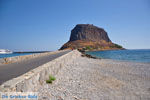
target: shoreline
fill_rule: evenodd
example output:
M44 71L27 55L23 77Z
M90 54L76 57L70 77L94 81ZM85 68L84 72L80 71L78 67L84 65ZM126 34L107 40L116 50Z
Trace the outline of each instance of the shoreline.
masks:
M129 50L127 49L124 48L120 49L105 49L101 50L103 49L97 50L85 50L85 52L88 51L107 51L120 50Z
M150 63L149 56L146 55L145 57L145 54L141 54L146 52L143 52L145 50L149 50L150 49L135 49L129 50L131 49L124 49L128 51L117 50L105 50L103 51L105 52L97 51L79 51L84 55L85 55L93 57L99 59L108 59L116 61L127 62L144 63L148 63L148 64ZM107 54L109 55L108 56L104 53L106 53L105 51L108 51L109 54L109 51L111 52L110 53L112 52L112 55ZM102 55L98 55L101 53L102 53ZM136 59L135 55L136 56L138 57ZM114 51L116 52L113 53L113 51ZM143 51L142 51L140 50L144 50ZM136 55L138 55L139 53L139 56ZM143 58L146 57L148 58ZM137 53L134 53L135 52ZM129 56L126 56L127 55Z
M60 51L46 52L38 53L34 53L27 55L22 55L18 56L8 57L0 58L0 65L9 64L18 62L31 59L44 56L57 53L60 52L62 52L66 50L62 50ZM28 53L27 51L26 53Z
M56 81L53 82L55 83L50 84L46 84L46 83L37 91L41 93L39 95L40 100L44 98L56 99L75 100L81 99L88 100L99 100L99 98L103 99L122 100L131 100L132 97L132 100L148 100L149 97L150 99L150 64L139 63L129 62L124 62L116 61L108 59L94 59L81 56L76 58L73 62L63 66L59 73L56 76Z
M90 52L95 51L107 51L120 50L129 50L127 49L124 48L120 49L105 49L101 50L103 49L97 50L84 50L80 49L82 50L78 49L78 51L82 52L86 52L90 51L88 52L92 51Z
M19 92L20 91L26 92L30 90L30 92L38 92L39 100L48 99L56 100L60 99L67 100L97 100L101 99L122 100L148 100L150 97L150 64L144 63L127 62L108 59L94 59L90 57L82 56L83 54L76 50L58 58L54 60L44 64L39 67L28 72L3 84L0 89L8 90L4 87L10 85L10 86L12 90L11 84L13 86L14 90ZM57 79L51 84L47 84L46 81L48 79L49 75L53 75ZM17 83L16 87L14 84L16 84ZM9 91L9 86L8 88Z

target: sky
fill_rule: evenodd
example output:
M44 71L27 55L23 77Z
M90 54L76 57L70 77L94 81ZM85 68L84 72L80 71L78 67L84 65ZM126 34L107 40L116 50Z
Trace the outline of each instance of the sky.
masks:
M77 24L92 24L99 27L104 28L110 38L113 42L121 45L125 48L130 49L150 49L150 0L0 0L0 49L9 49L15 51L53 51L59 49L63 44L69 40L70 35L71 31L75 26Z

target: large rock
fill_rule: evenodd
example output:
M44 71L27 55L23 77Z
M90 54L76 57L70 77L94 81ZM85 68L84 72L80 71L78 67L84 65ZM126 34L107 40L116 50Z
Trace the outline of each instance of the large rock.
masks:
M69 41L84 40L90 41L101 42L101 40L105 40L107 42L111 42L111 41L108 36L104 29L100 28L97 27L89 24L80 24L76 25L76 26L71 32L70 40Z
M119 45L112 43L108 36L106 31L103 29L90 24L79 24L77 25L76 25L74 29L71 32L70 40L66 43L60 48L61 50L66 49L81 49L96 50L101 50L116 49L121 49L123 48Z

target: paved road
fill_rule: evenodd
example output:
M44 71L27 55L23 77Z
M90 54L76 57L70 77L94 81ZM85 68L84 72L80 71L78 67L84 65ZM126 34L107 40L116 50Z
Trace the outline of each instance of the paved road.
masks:
M58 57L59 57L71 51L69 51L68 49L68 51L58 52L60 53L48 55L40 57L30 59L30 60L21 61L17 63L8 64L4 65L0 65L0 84L1 84L6 81L21 75L35 68L48 62L57 58Z

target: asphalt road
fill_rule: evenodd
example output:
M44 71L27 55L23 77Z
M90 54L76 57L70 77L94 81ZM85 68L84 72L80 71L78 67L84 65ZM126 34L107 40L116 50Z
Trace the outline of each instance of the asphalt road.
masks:
M10 64L0 65L0 84L2 84L2 83L11 79L19 76L37 67L46 63L59 57L71 51L69 51L69 50L67 51L59 52L55 54L48 55L40 57L34 58L27 60L22 61Z

